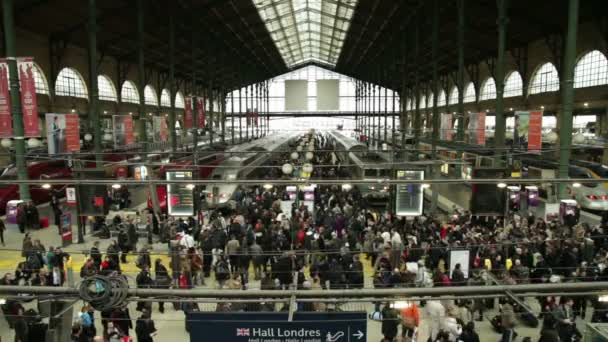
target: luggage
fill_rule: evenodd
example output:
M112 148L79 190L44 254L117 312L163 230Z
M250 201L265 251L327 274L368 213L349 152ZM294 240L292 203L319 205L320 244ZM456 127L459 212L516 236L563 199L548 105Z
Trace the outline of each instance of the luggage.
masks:
M494 329L497 333L502 333L503 329L501 317L500 315L496 315L498 316L494 316L490 321L491 324Z
M49 218L47 217L43 217L39 219L40 228L48 228L49 226Z

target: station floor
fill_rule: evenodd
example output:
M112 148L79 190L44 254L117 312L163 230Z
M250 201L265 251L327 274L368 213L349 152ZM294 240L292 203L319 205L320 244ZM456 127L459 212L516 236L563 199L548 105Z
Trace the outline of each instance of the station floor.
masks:
M170 303L165 304L165 313L161 314L158 310L158 305L154 302L152 316L159 331L155 341L190 341L189 334L185 331L184 320L184 315L182 311L175 311ZM5 234L5 246L0 247L0 276L8 272L14 272L18 262L22 261L21 250L23 236L15 225L8 224ZM88 252L94 241L93 236L85 236L85 244L72 244L63 250L72 254L75 280L78 284L78 272L86 257L83 253ZM489 320L497 314L497 310L488 310L484 315L484 322L475 322L476 330L479 334L481 341L498 341L501 337L492 330ZM38 239L47 247L60 245L61 241L56 227L52 224L51 227L30 232L33 239ZM382 341L381 323L368 320L368 326L367 341ZM133 287L138 270L134 264L136 256L128 256L129 263L121 265ZM421 308L421 324L418 341L427 341L430 329L430 322L423 308ZM518 340L529 335L533 341L538 340L540 328L528 328L520 324L515 328L519 335ZM369 313L373 312L373 305L369 303L347 303L342 306L343 311L365 311ZM12 341L14 337L14 331L9 329L4 319L0 319L0 341ZM163 255L166 251L166 244L157 243L152 246L153 250L153 259L158 256L165 260L165 265L168 265L168 257ZM140 208L144 205L147 195L144 190L132 192L133 203L138 203ZM372 287L370 261L365 261L366 280L366 287ZM135 310L136 302L129 305L131 317L135 319L141 314ZM535 312L539 311L537 301L530 297L527 301ZM200 306L202 311L215 311L215 304L204 304ZM47 216L51 213L49 207L41 206L40 211L40 216ZM74 309L74 318L77 319L77 315L82 306L82 302L76 302ZM105 252L110 240L100 240L101 251ZM97 331L101 333L101 324L99 314L96 314L96 321ZM208 278L206 287L211 288L215 286L212 278ZM585 326L585 322L579 319L577 325L582 331ZM251 281L250 288L259 288L259 282ZM145 243L144 239L140 239L139 247ZM588 312L587 318L591 318L591 312ZM77 241L76 233L73 242ZM130 335L135 336L133 329Z

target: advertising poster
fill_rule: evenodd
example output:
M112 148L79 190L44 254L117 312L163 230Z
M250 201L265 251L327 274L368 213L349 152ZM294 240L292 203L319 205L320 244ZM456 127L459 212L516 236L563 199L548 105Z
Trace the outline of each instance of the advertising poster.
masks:
M528 140L528 151L532 153L540 153L542 146L542 125L543 111L530 111L529 114Z
M192 97L185 97L184 121L184 123L185 129L189 129L193 128L193 116L192 101Z
M198 128L204 128L205 126L205 113L204 102L204 98L198 96L197 100L198 120Z
M24 131L24 137L40 137L40 131L38 119L38 113L36 92L34 75L33 72L34 64L31 58L21 59L18 62L18 66L21 88L21 95L23 119Z
M423 210L423 193L421 184L400 184L397 186L396 201L396 216L418 216L422 214ZM418 170L397 170L397 180L424 180L424 171Z
M9 138L13 136L12 127L11 106L9 88L8 69L8 65L5 59L1 59L0 62L0 138Z
M186 184L179 183L181 184L167 184L167 198L168 212L170 216L192 216L194 212L194 200L193 189ZM192 171L166 171L166 177L167 181L184 180L192 180Z
M113 115L114 135L114 140L115 148L117 149L134 144L133 121L131 115Z
M517 111L519 112L515 112L514 137L513 146L525 149L527 149L528 145L528 133L530 117L529 112Z
M469 114L469 143L474 144L481 145L485 145L485 128L486 112L481 112L479 113L473 113Z
M49 155L76 152L80 151L79 118L77 114L63 114L47 113L45 117L46 121L47 143Z
M440 137L441 140L451 141L452 139L452 128L453 114L449 113L451 114L445 114L441 115Z

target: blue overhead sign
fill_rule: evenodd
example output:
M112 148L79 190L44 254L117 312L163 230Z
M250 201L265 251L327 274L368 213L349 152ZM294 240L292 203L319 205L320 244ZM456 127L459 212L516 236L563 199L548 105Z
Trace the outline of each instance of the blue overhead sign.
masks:
M363 312L316 313L296 312L292 321L288 321L288 312L252 312L248 313L218 312L192 312L187 315L187 322L192 342L207 341L238 342L366 342L367 324L367 314Z

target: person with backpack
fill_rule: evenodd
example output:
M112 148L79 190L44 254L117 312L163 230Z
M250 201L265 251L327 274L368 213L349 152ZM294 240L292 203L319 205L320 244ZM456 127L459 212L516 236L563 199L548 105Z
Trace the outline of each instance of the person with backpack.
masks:
M214 269L216 280L218 284L218 288L221 289L223 288L226 282L230 277L231 273L230 274L230 269L228 263L222 254L219 254L218 259L215 265Z
M137 276L136 279L136 284L138 289L146 289L150 288L154 286L154 282L151 277L149 271L149 269L146 265ZM148 307L150 306L150 302L145 302L141 301L137 303L137 305L136 310L141 312L144 307Z

